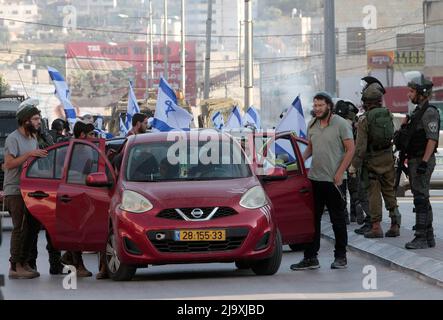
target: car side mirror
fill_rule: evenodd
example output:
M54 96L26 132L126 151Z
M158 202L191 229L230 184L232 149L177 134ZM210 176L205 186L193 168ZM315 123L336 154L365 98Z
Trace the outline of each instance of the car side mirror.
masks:
M263 176L263 180L266 181L273 181L284 180L288 178L288 173L286 169L284 168L279 167L276 167L272 168L267 171L265 176Z
M87 176L86 179L86 184L87 186L96 187L108 187L112 186L112 184L109 180L107 176L104 172L95 172L97 173L92 173Z

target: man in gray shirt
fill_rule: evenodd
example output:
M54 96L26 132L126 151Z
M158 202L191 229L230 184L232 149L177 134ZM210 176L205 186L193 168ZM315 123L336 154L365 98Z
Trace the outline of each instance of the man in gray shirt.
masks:
M308 146L303 155L305 162L312 154L312 164L308 176L312 183L315 205L315 233L313 242L308 245L304 253L304 258L301 262L291 265L291 270L300 270L315 269L320 267L317 257L320 246L320 232L321 218L325 205L328 209L336 240L335 247L335 259L331 266L332 270L346 268L347 264L346 256L347 234L344 205L344 194L340 188L346 176L346 171L350 164L354 153L354 143L351 125L344 119L337 115L332 114L333 104L331 96L323 91L314 96L314 111L315 117L308 126Z
M4 168L5 174L4 183L5 203L11 215L13 224L13 228L11 236L10 259L11 267L10 265L9 277L13 279L31 279L39 276L39 273L30 266L28 261L30 252L40 229L40 224L27 210L20 192L20 177L23 163L28 159L32 157L46 157L47 151L38 149L38 143L36 138L36 134L41 124L40 110L36 106L39 102L34 99L29 99L21 103L17 111L18 129L11 133L7 138L5 142L5 157Z

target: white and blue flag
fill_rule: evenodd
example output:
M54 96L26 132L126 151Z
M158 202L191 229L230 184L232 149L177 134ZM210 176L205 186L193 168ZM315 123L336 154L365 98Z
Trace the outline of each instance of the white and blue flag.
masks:
M296 132L297 136L307 139L307 128L304 116L303 110L299 96L293 101L291 106L286 113L276 128L276 133L287 131L292 131Z
M128 129L123 121L121 117L119 117L119 126L120 136L126 136L129 130Z
M244 116L243 121L243 126L252 126L256 129L261 129L261 121L260 116L257 110L252 106L250 106L247 110Z
M228 119L226 124L225 129L234 129L241 128L242 126L242 118L240 114L240 110L239 110L238 106L234 106L234 107Z
M70 124L71 130L74 125L76 121L76 113L74 108L70 100L70 91L63 77L57 69L50 67L48 67L48 71L49 75L53 82L55 87L55 93L62 104L64 109L67 122Z
M222 130L224 127L224 121L222 113L219 111L218 111L214 113L211 119L212 119L213 126L218 130Z
M128 101L126 117L126 128L132 128L132 119L134 114L139 113L140 113L140 109L137 102L137 99L134 93L131 81L129 81L128 97Z
M156 109L152 123L152 128L153 128L159 131L184 130L190 130L190 124L193 118L194 117L184 109L179 106L178 105L176 94L172 88L163 77L161 77L158 90Z

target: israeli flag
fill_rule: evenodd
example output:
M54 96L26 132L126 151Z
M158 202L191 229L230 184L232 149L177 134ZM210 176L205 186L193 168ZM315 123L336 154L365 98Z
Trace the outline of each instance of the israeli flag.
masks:
M219 111L217 111L212 117L213 126L218 130L222 130L224 127L224 121L222 113Z
M282 118L280 122L276 128L276 133L287 131L292 131L296 132L297 136L307 139L307 128L304 116L303 110L299 96L297 96L283 118Z
M126 128L131 128L132 126L132 119L134 114L139 113L140 113L140 109L137 102L137 99L134 93L131 81L129 81L128 97L128 101L126 119Z
M126 136L129 130L128 129L123 121L121 117L119 117L119 126L120 136Z
M190 123L194 117L184 109L178 106L176 94L172 88L163 77L161 77L158 90L156 109L152 123L152 128L159 131L183 130L188 131L190 130Z
M48 72L50 77L54 84L55 88L55 93L62 104L64 108L66 119L70 125L71 129L72 129L76 121L76 113L74 108L70 100L70 91L63 77L57 69L50 67L48 67Z
M242 119L238 106L235 106L232 111L228 119L225 129L232 129L241 128L242 126Z
M247 110L244 116L243 121L243 126L254 126L256 130L257 129L261 129L261 121L260 116L257 110L252 106L250 106Z

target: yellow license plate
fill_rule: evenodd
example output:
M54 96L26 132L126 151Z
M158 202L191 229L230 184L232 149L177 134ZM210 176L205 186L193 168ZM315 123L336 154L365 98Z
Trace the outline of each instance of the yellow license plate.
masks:
M177 242L178 241L225 241L226 239L226 230L179 230L181 231L176 231L175 237Z

